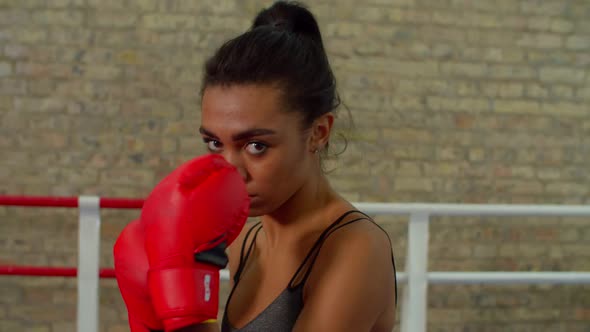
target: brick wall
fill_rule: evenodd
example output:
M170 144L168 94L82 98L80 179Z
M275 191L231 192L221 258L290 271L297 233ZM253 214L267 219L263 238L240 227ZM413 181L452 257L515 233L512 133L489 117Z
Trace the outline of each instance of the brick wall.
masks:
M329 165L337 168L329 175L337 189L354 201L415 202L589 204L590 192L590 1L578 0L369 0L362 6L351 0L322 0L309 3L319 19L344 100L355 122L352 130L346 126L346 111L342 109L341 130L351 139L346 152ZM202 62L226 39L245 29L259 8L270 1L119 0L0 0L0 194L61 195L145 196L156 181L184 160L204 150L195 132L199 122L199 84ZM430 270L590 271L590 227L587 218L439 218L431 226ZM588 332L590 328L589 286L522 286L438 286L430 288L428 331L551 331ZM0 264L72 265L76 263L77 230L75 210L0 208ZM75 331L76 281L72 279L0 277L0 331ZM114 281L101 281L101 331L126 331L126 313ZM111 247L119 231L138 211L104 211L102 265L112 266ZM398 264L403 271L407 229L404 218L379 218L392 236Z

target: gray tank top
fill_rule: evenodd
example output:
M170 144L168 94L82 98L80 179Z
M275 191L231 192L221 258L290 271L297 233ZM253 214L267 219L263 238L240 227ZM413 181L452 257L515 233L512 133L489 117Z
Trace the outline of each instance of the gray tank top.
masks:
M356 210L352 210L343 214L326 229L322 233L312 247L304 260L295 273L284 291L255 318L239 329L232 326L229 320L227 312L233 294L240 280L241 275L255 243L256 238L262 227L260 222L251 227L246 235L241 249L239 266L234 276L234 284L227 301L223 317L221 331L224 332L259 332L263 331L284 332L291 332L303 307L303 289L321 247L326 238L334 231L351 223L363 220L368 220L374 223L370 217ZM343 219L353 213L358 213L363 216L340 224ZM244 250L253 231L254 233L248 249L244 256ZM397 304L397 282L395 282L395 300ZM392 260L394 275L396 274L394 259L392 253Z

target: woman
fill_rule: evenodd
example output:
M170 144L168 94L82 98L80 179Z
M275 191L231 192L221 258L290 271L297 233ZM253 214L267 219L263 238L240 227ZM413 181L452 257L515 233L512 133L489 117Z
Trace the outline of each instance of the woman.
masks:
M391 331L395 321L396 291L395 270L389 237L369 217L358 211L332 189L322 170L321 157L328 147L338 101L335 82L315 19L307 9L295 3L279 2L258 14L250 30L222 46L206 64L202 93L202 121L200 132L211 154L189 161L159 183L144 204L140 218L126 226L114 245L115 267L118 284L127 306L130 327L133 332L145 332L165 329L169 331L220 331L216 322L219 270L227 263L223 243L231 243L228 254L232 288L221 327L221 332L280 331L381 332ZM260 222L242 228L247 215L260 218Z
M223 45L206 64L202 94L202 123L200 132L210 152L221 155L238 169L245 181L251 201L250 216L260 216L260 222L246 227L229 249L232 290L222 322L222 331L391 331L395 321L396 299L396 283L390 242L385 232L332 189L321 168L321 157L328 147L335 111L338 104L335 80L326 55L317 23L312 14L303 6L293 2L278 2L258 14L250 30ZM201 325L197 331L217 331L217 326Z

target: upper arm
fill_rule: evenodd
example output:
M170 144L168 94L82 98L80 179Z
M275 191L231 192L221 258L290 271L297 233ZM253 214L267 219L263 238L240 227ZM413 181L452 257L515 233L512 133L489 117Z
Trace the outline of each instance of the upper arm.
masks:
M394 275L391 263L391 249L389 241L385 234L372 224L363 222L349 225L335 232L326 240L314 265L309 279L306 284L306 294L304 306L293 331L332 331L336 332L353 331L357 332L370 331L380 316L391 304L395 295Z

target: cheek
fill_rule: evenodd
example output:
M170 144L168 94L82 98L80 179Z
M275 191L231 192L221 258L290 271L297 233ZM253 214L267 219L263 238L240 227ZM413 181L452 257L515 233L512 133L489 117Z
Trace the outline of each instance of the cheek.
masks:
M303 160L304 156L299 151L291 149L281 153L277 153L269 157L258 163L255 163L251 166L250 173L254 185L260 190L265 192L263 194L269 198L277 196L291 195L290 191L294 190L301 184L302 180L308 173Z

